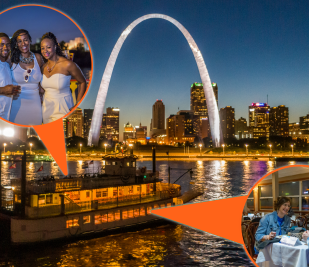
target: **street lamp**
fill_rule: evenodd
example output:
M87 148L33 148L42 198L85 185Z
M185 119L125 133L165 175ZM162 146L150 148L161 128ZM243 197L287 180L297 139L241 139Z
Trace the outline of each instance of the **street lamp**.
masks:
M5 147L8 145L5 143L3 144L4 148L4 154L5 152Z
M199 144L200 150L200 156L202 156L201 149L202 148L202 144Z
M81 157L81 153L82 143L80 143L80 155Z
M294 148L293 144L291 145L292 151L292 157L294 157Z
M223 150L223 156L225 156L225 154L224 150L225 144L222 144Z
M105 151L105 155L106 153L106 149L107 145L108 144L104 143Z
M270 156L272 156L272 144L269 144L270 150Z
M246 154L248 158L248 144L245 144L246 148Z
M30 145L30 156L31 154L31 149L33 144L32 143L28 144Z

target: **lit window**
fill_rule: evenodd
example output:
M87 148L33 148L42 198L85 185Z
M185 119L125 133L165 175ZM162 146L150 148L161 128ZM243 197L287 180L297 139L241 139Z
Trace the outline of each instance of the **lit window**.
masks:
M86 215L88 216L83 216L83 223L85 224L90 223L90 215Z
M139 208L135 209L134 210L134 217L139 217L140 216L139 212Z
M161 204L160 207L161 208L165 208L165 204Z
M66 223L66 228L70 228L79 226L79 222L78 224L79 218L73 218L75 219L67 220Z
M114 220L114 212L108 212L108 222L113 222Z
M140 209L140 216L145 216L145 209L146 208L142 207Z
M152 207L150 206L148 206L147 209L147 214L151 214Z
M101 217L102 219L102 223L107 223L107 214L103 214Z
M118 211L115 211L115 221L121 220L120 219L120 210L116 210Z
M102 222L102 215L99 214L94 216L94 220L96 225L99 224L103 223Z
M123 210L122 213L122 218L123 220L128 218L128 214L127 210Z
M128 218L133 218L134 217L133 214L133 209L129 209L128 212Z

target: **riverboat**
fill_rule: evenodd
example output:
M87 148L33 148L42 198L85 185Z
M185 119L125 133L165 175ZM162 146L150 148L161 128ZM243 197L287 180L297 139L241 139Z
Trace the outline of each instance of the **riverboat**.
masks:
M180 185L167 183L163 183L155 169L149 171L145 167L137 169L136 164L137 156L131 155L107 155L103 157L104 168L101 173L72 176L61 178L50 177L38 180L26 180L25 169L27 165L23 161L22 179L11 179L11 185L3 194L12 194L12 201L2 201L2 210L12 210L12 214L7 216L0 212L0 225L5 225L4 220L9 224L10 238L12 244L19 244L32 243L62 239L93 233L97 233L133 225L139 225L159 219L150 213L152 209L168 207L177 204L182 204Z

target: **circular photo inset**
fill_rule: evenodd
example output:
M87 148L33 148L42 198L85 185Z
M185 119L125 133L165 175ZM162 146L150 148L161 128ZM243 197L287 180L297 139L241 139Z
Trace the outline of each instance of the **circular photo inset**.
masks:
M71 113L82 101L90 84L92 65L92 60L90 47L86 37L77 24L66 15L52 8L34 5L27 5L13 8L5 11L0 14L1 31L0 36L0 118L19 126L30 126L46 124L62 118Z
M246 250L251 259L256 266L307 266L309 262L309 237L308 225L309 221L309 166L303 165L295 165L280 168L263 177L250 192L244 208L241 227Z

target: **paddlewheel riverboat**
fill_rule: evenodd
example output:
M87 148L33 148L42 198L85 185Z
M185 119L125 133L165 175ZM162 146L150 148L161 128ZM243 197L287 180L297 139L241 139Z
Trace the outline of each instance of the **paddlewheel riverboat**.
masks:
M11 180L11 191L13 200L9 202L2 201L2 211L11 209L11 214L3 211L0 220L9 220L10 236L11 242L16 244L46 241L105 231L112 229L141 224L159 219L150 213L152 209L169 207L175 204L181 204L181 185L164 183L159 179L158 174L155 170L148 170L144 167L139 169L136 168L136 155L107 155L103 157L104 167L102 173L88 174L77 177L72 176L61 178L49 177L39 180L25 180L25 162L23 162L22 178Z

